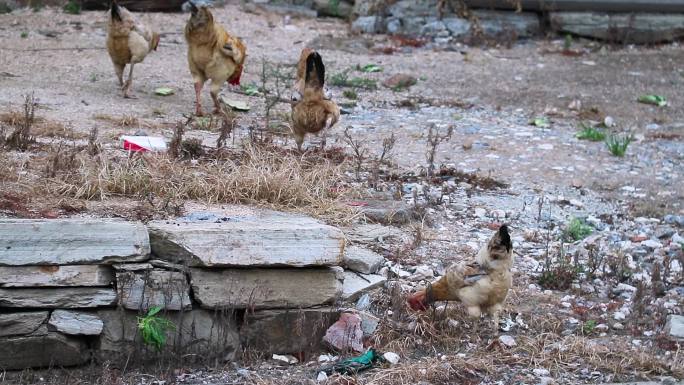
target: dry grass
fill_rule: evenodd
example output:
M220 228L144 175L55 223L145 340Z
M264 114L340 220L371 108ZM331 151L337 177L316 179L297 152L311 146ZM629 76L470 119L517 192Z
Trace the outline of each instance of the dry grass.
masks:
M248 146L242 150L223 159L205 159L195 163L175 160L165 155L138 155L125 159L110 157L103 153L95 158L81 153L75 158L79 165L68 172L55 172L47 188L50 193L79 199L96 200L105 200L111 197L127 197L137 199L146 199L150 196L174 201L193 200L209 203L227 203L261 205L279 209L300 211L337 222L346 222L354 216L354 212L339 202L344 192L338 182L342 179L342 166L331 162L321 157L307 158L273 149Z
M139 127L141 124L140 120L137 117L129 115L118 116L114 116L107 114L95 114L93 117L94 119L108 122L115 126L125 128L135 127Z

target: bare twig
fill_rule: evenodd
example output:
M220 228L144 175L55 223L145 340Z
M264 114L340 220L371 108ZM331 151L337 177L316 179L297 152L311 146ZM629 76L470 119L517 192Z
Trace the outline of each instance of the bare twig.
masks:
M440 133L439 130L434 123L428 126L428 136L427 141L428 147L426 153L426 159L428 163L427 176L430 178L434 176L435 164L434 165L437 149L440 143L450 140L454 129L453 125L449 125L445 133Z
M365 159L367 152L367 148L363 147L360 140L355 140L349 131L350 126L344 129L344 139L347 144L351 147L354 153L355 171L356 179L360 181L360 173L362 168L364 157Z

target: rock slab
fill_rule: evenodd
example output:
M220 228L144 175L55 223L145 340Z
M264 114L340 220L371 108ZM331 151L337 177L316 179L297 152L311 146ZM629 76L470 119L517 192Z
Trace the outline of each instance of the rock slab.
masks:
M292 269L236 269L210 270L194 268L190 269L191 283L195 298L203 308L249 308L256 309L279 308L301 308L333 303L340 297L342 290L342 268Z
M684 36L684 15L679 14L621 13L581 12L550 12L551 27L557 30L587 37L631 43L654 43L675 40Z
M322 339L328 327L338 319L339 313L331 308L325 308L311 309L265 310L247 313L240 331L241 339L244 347L271 354L291 354L303 352L318 352L322 347Z
M87 313L81 312L61 310L54 310L48 323L58 331L70 335L99 335L102 331L103 327L103 323L101 319L95 315Z
M192 305L189 293L189 286L184 273L154 269L146 271L118 271L116 275L117 277L117 285L119 297L124 308L132 310L139 310L146 311L155 306L160 306L168 310L175 310L190 309Z
M0 307L19 308L47 308L51 309L58 308L88 308L104 306L110 306L116 303L117 296L114 288L31 288L29 289L0 289Z
M89 358L87 347L85 341L57 333L49 333L42 336L16 337L8 338L0 340L0 367L7 370L21 370L28 368L72 366L81 365L87 362Z
M381 286L386 282L386 278L383 276L375 274L358 274L353 272L345 271L344 274L344 281L342 298L349 301L355 301L364 293L368 291Z
M356 246L349 246L345 248L343 265L346 269L355 271L360 273L369 274L375 273L381 267L385 260L382 256L370 250Z
M669 336L680 339L684 339L684 316L678 315L669 315L667 321L665 329Z
M241 217L231 217L221 222L203 222L191 221L175 222L157 221L149 224L152 249L155 255L168 261L198 267L222 267L291 266L295 267L312 266L333 266L341 263L344 247L344 236L339 229L321 223L311 218L288 214L270 213L266 214Z
M50 265L95 264L114 262L142 261L148 258L150 248L148 232L143 223L106 220L64 220L60 219L50 220L0 219L0 253L0 265L10 266L33 265Z
M240 350L240 341L233 314L229 312L210 312L205 310L197 309L187 312L162 312L158 315L170 321L175 325L175 331L167 331L167 341L164 348L163 353L199 355L196 357L205 362L205 358L214 358L221 362L234 359ZM101 310L96 313L103 321L104 327L101 335L96 345L96 356L102 361L124 362L130 358L142 360L155 360L158 356L155 351L144 344L137 328L137 312L121 310Z
M114 278L111 267L102 265L70 265L64 266L47 265L43 266L0 266L0 287L64 287L77 286L81 287L88 286L108 286L112 284Z
M26 335L35 332L45 321L49 315L48 311L33 311L29 312L7 313L0 314L0 337L19 335Z

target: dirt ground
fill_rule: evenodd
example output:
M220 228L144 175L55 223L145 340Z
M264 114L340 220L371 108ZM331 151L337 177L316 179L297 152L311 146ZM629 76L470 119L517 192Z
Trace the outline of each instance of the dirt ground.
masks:
M399 174L424 171L428 126L443 130L453 125L453 136L437 148L436 163L504 181L511 186L501 190L454 188L443 205L428 209L422 222L402 230L421 242L407 253L396 249L399 239L370 245L387 253L391 269L413 272L418 264L428 264L437 272L463 254L472 254L490 235L492 222L514 222L518 277L506 311L511 322L524 318L512 332L520 345L508 354L492 336L475 336L468 329L455 332L448 328L464 320L444 312L413 320L403 333L387 329L380 338L383 349L401 352L407 366L340 383L404 384L489 383L554 383L598 383L615 380L652 379L662 375L682 376L684 364L678 354L679 345L660 345L664 314L681 312L682 295L670 293L653 304L673 303L664 313L648 313L648 325L623 329L614 325L611 313L632 303L621 298L593 297L603 287L600 278L590 282L592 292L541 290L537 283L544 254L563 245L542 236L561 233L559 227L545 227L544 222L564 223L574 216L589 217L601 224L600 238L618 244L643 235L655 236L664 215L684 215L684 169L684 49L676 43L655 47L610 46L576 38L570 47L576 54L563 54L564 40L555 38L519 42L510 47L430 46L412 47L407 41L386 36L352 36L347 23L334 19L294 19L274 14L245 12L236 1L214 11L218 20L244 40L249 50L242 85L259 84L263 60L283 65L291 72L302 47L313 46L322 53L333 97L344 109L342 120L327 135L329 145L351 150L342 138L345 128L373 154L379 153L384 139L394 134L397 140L391 157ZM0 16L0 113L21 110L24 96L33 92L38 102L36 116L73 128L80 143L92 127L99 127L99 138L107 152L124 154L117 137L141 131L170 139L175 125L194 111L194 92L186 61L186 46L182 33L187 14L147 14L140 17L163 33L160 47L135 68L133 88L139 99L123 99L105 48L105 12L66 15L57 9L48 8L35 12L24 10ZM313 383L310 373L318 363L314 360L292 370L261 362L243 364L247 371L208 370L161 376L134 375L114 383L147 384L162 377L169 383L241 383L268 384ZM624 157L611 156L604 143L577 140L580 122L602 123L608 118L616 123L606 131L635 136ZM246 140L250 128L263 126L264 99L225 86L223 92L228 98L248 102L251 111L239 113L232 144ZM331 79L345 70L352 77L377 81L378 89L355 89L359 99L351 100L349 89L333 85ZM407 90L391 90L380 84L394 74L411 74L419 81ZM217 129L197 127L185 135L200 139L206 147L216 147ZM667 252L680 257L674 243L663 242L663 252L651 250L637 261L647 266ZM665 96L670 105L661 108L636 102L645 93ZM585 340L582 325L593 317L607 328ZM109 215L100 202L88 202L89 215ZM130 197L113 196L106 205L130 206ZM382 72L364 73L353 68L373 63L382 67ZM386 292L373 297L375 307L387 310ZM531 125L530 120L543 116L551 123L547 129ZM423 186L406 182L404 200ZM157 87L172 87L175 95L156 96ZM15 160L39 155L12 151L8 156ZM682 286L680 264L677 278L670 281L672 291ZM282 117L290 110L288 104L279 104L275 116ZM413 290L419 281L403 279L404 288ZM190 202L185 209L207 209L201 202ZM202 101L206 110L212 105L206 87ZM38 382L39 374L26 376L20 383ZM291 149L295 143L286 137L278 144ZM114 375L105 368L94 368L101 376ZM46 136L38 139L47 143L62 139ZM289 98L290 90L285 87L282 97Z

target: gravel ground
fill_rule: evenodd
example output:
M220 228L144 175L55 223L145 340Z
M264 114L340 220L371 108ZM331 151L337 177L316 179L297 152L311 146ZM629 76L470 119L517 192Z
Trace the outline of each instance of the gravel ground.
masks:
M335 98L348 113L328 135L328 144L345 146L342 133L345 128L373 154L380 152L382 140L394 133L393 173L418 175L424 167L428 126L443 130L453 125L453 137L438 146L436 163L504 181L510 186L500 189L480 189L457 178L444 178L445 186L407 179L399 189L389 182L380 187L388 195L400 195L407 207L424 206L425 226L403 226L403 236L367 242L388 258L384 271L407 292L444 273L445 265L471 254L489 237L493 223L512 223L516 254L516 285L505 312L515 325L506 332L519 343L518 349L490 351L496 336L479 336L452 330L458 316L446 312L434 319L439 337L452 344L445 348L416 331L423 319L407 315L401 344L381 339L381 349L397 351L403 356L399 367L375 370L348 383L448 383L423 372L437 361L475 368L469 383L593 383L683 375L684 365L664 327L666 315L682 313L682 237L684 233L683 181L684 135L684 50L677 44L654 47L605 47L595 42L575 41L573 47L581 56L562 55L563 41L539 40L519 42L509 49L459 46L410 48L391 38L350 36L346 24L337 20L289 19L279 15L247 13L237 3L215 10L219 21L244 39L249 49L243 84L259 83L262 60L293 66L300 49L309 44L319 49L327 65L328 77L349 69L351 75L381 82L393 74L412 74L419 82L408 90L357 90L357 101L343 97L343 88L331 86ZM0 16L0 112L20 109L25 94L33 91L39 102L38 115L85 133L96 125L106 146L116 148L118 135L140 130L171 138L173 125L194 110L192 85L185 59L186 46L181 33L187 14L148 14L141 17L163 33L161 47L136 68L133 88L139 99L122 99L105 47L105 14L99 11L70 16L49 8L38 12L22 11ZM314 383L310 372L318 365L315 356L310 362L284 369L270 361L244 362L224 370L181 370L158 376L170 383L210 384L251 383ZM605 258L602 271L582 271L569 287L552 290L539 284L547 256L570 255L582 266L591 266L594 251ZM602 142L579 141L575 136L581 121L604 122L607 116L616 123L609 131L634 134L635 139L624 157L612 157ZM253 127L262 125L263 99L224 88L231 99L244 100L253 107L238 117L237 142ZM572 218L581 218L592 227L592 235L579 241L559 241ZM665 291L635 299L640 281L652 286L653 266L662 266ZM374 314L388 318L387 288L371 293ZM635 102L639 95L648 93L664 95L670 103L665 109ZM210 130L196 129L187 134L213 147L218 135ZM151 384L153 377L129 374L118 383ZM380 65L384 71L367 75L350 68L371 63ZM579 341L589 347L572 357L562 349ZM389 382L389 372L404 369L418 374ZM155 96L153 90L161 86L175 88L174 96ZM534 127L529 120L543 116L551 123L549 128ZM39 382L40 374L23 378L21 383ZM185 209L208 209L206 205L190 202ZM490 354L491 369L477 366ZM635 359L647 354L655 364ZM279 105L276 112L285 113L289 106ZM122 198L114 203L124 206L130 202ZM203 104L211 105L205 90Z

